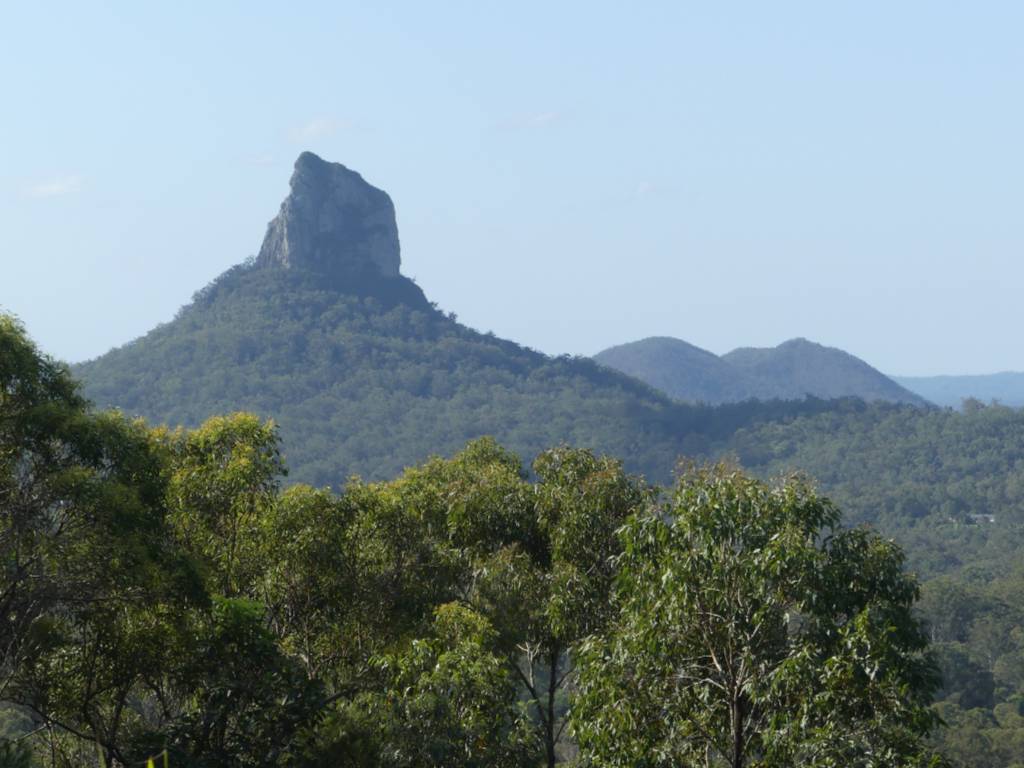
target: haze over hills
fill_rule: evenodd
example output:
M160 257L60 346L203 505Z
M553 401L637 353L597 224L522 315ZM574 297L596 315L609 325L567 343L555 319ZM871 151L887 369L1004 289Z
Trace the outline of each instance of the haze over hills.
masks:
M156 423L194 425L213 415L243 409L278 420L292 479L338 485L354 472L371 479L384 479L433 453L451 454L477 435L492 435L525 457L564 441L626 457L632 469L666 479L679 455L705 452L716 435L723 436L770 408L705 409L677 403L636 380L583 358L552 358L461 325L433 305L412 281L401 275L398 232L391 198L348 169L305 152L297 159L289 193L254 259L227 271L204 289L170 322L94 360L75 366L88 397L101 407L115 406Z
M681 340L667 337L654 337L606 349L594 357L601 364L638 378L678 400L716 404L749 400L799 400L809 396L825 399L856 397L869 402L878 401L924 406L929 405L925 399L902 386L853 355L800 338L787 341L773 348L739 348L720 357Z
M907 390L862 360L842 350L815 343L802 338L795 338L772 348L739 348L722 356L726 362L758 379L772 383L779 391L774 395L787 400L808 395L829 399L852 396L868 401L884 401L924 406L928 403L919 396Z
M1024 372L1007 372L979 375L946 375L926 377L915 377L893 376L893 380L908 389L919 394L937 405L958 408L966 398L972 398L985 402L995 401L1007 406L1024 407Z
M711 352L678 339L667 337L653 337L637 342L612 347L597 354L594 359L604 365L632 376L677 399L709 403L736 402L754 398L757 383Z

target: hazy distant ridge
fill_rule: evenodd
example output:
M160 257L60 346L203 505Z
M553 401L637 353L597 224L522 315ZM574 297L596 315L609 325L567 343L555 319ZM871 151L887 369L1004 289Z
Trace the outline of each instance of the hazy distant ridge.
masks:
M1005 405L1016 407L1024 407L1024 372L1001 372L987 375L945 375L925 377L891 377L899 384L938 405L958 408L966 398L974 398L983 402L997 401Z
M720 357L684 341L667 337L654 337L606 349L594 357L602 364L633 376L679 400L716 404L746 400L801 399L809 395L825 399L857 397L869 402L874 401L927 405L926 399L905 388L858 358L842 350L821 345L802 338L789 340L773 348L739 348Z

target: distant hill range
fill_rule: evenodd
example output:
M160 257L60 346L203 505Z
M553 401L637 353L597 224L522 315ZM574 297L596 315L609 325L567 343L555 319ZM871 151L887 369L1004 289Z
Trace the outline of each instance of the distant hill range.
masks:
M987 375L947 375L927 377L891 377L899 384L938 405L959 408L965 400L971 398L987 403L994 401L1013 407L1024 407L1024 372L1001 372Z
M432 454L451 455L476 436L489 435L527 459L548 446L569 443L616 455L655 482L668 482L679 457L735 459L765 477L798 469L809 471L845 511L848 522L870 522L910 543L912 565L933 574L983 561L1008 573L1019 558L1024 528L1024 482L1019 460L1024 444L1024 411L981 407L965 413L918 407L923 402L851 355L797 339L772 350L741 350L719 357L674 339L655 339L605 352L639 379L586 358L550 357L464 326L432 304L415 283L401 275L398 233L391 198L346 168L303 153L296 164L289 193L254 258L229 270L203 289L173 319L132 342L74 368L92 401L161 423L194 425L212 415L246 409L278 421L291 481L339 485L352 474L383 480ZM676 387L675 396L710 402L744 400L712 406L682 402L658 391ZM978 516L998 520L986 529L972 523Z
M824 399L855 397L869 402L878 401L927 406L927 399L904 387L853 355L800 338L787 341L773 348L740 348L719 356L678 339L667 337L654 337L606 349L594 357L599 363L639 379L677 400L713 404L758 400L798 400L809 396Z
M209 416L245 408L278 421L291 480L338 485L355 473L381 480L433 453L451 454L473 437L489 434L525 458L562 441L611 453L658 483L669 480L678 456L729 459L766 478L801 469L811 474L852 524L869 523L905 545L909 567L926 577L946 576L922 603L942 612L947 595L957 613L936 653L948 676L941 705L960 718L959 701L972 708L962 722L1018 709L1020 697L1020 554L1024 546L1024 411L990 406L955 410L921 407L927 398L943 404L970 395L1009 403L1022 374L893 381L850 354L799 339L768 349L740 349L720 357L676 339L650 339L607 350L594 359L547 356L463 326L431 303L415 283L401 275L398 233L391 198L346 168L305 153L297 161L290 190L256 257L229 270L206 287L169 322L128 344L74 368L93 402L161 423L195 425ZM973 731L949 731L954 738L976 749ZM974 662L975 646L994 662Z
M491 435L526 458L561 442L591 447L626 459L630 468L659 480L668 479L679 455L707 454L715 442L758 420L824 409L824 403L749 405L712 409L678 403L635 379L584 358L553 358L464 326L432 304L414 282L401 275L398 231L392 199L353 171L305 152L298 158L288 194L254 258L227 271L200 292L172 319L144 336L74 369L93 402L159 423L195 425L212 415L244 409L278 421L292 480L339 485L355 472L369 479L385 479L434 453L451 454L475 436Z

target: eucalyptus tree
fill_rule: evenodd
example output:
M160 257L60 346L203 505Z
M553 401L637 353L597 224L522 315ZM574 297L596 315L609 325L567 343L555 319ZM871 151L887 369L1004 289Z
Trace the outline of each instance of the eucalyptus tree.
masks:
M475 441L450 461L435 460L403 476L400 490L406 503L421 512L457 572L457 597L487 617L497 632L497 642L535 718L546 765L553 766L560 760L559 745L564 742L566 692L574 677L573 654L577 641L604 626L614 574L613 556L621 550L616 529L651 502L652 492L640 478L627 474L619 461L582 449L559 447L540 454L533 463L534 480L530 482L518 457L488 439Z
M938 681L925 636L911 612L919 591L915 580L903 571L903 557L896 545L862 529L840 530L840 512L799 478L769 486L727 466L686 469L665 508L633 517L624 529L612 621L584 643L579 655L580 680L572 711L573 728L588 764L599 766L673 766L678 765L783 767L792 765L890 767L938 763L921 744L936 720L928 706Z
M0 600L0 696L29 710L55 749L61 734L95 745L111 763L122 758L122 737L132 717L127 704L156 650L125 642L137 631L138 618L163 600L189 602L201 591L197 574L171 541L167 524L165 451L149 430L114 413L92 414L65 367L39 352L16 320L0 315L0 561L3 565Z
M532 505L543 542L532 563L534 572L528 582L533 585L528 621L524 624L518 646L522 653L516 661L516 669L533 702L541 723L548 767L558 762L557 747L564 737L566 700L565 691L575 683L575 655L579 641L603 628L609 617L609 599L615 575L614 557L622 551L617 531L632 515L641 514L651 502L653 492L640 478L626 474L620 461L581 449L559 447L540 454L532 466L538 478L532 489Z
M486 617L464 605L450 602L437 608L428 634L373 660L382 685L357 696L328 727L341 725L363 737L355 740L336 740L332 751L317 753L314 765L388 765L397 768L491 768L535 768L542 751L539 735L516 697L516 682L497 646L497 635Z
M182 546L204 562L212 576L212 587L221 594L229 597L249 594L261 569L258 545L262 519L274 505L285 468L281 457L276 425L271 421L262 421L255 415L241 412L226 416L211 417L198 428L166 434L165 440L172 454L167 495L176 536Z

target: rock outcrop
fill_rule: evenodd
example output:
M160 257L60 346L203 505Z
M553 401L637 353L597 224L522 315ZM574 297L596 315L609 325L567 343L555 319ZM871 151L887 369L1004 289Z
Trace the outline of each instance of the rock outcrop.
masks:
M330 275L369 273L389 278L399 277L400 249L394 206L387 193L369 184L357 173L340 164L327 162L311 152L304 152L298 157L290 183L291 191L282 204L279 214L270 223L257 259L258 266L273 268L298 268Z

